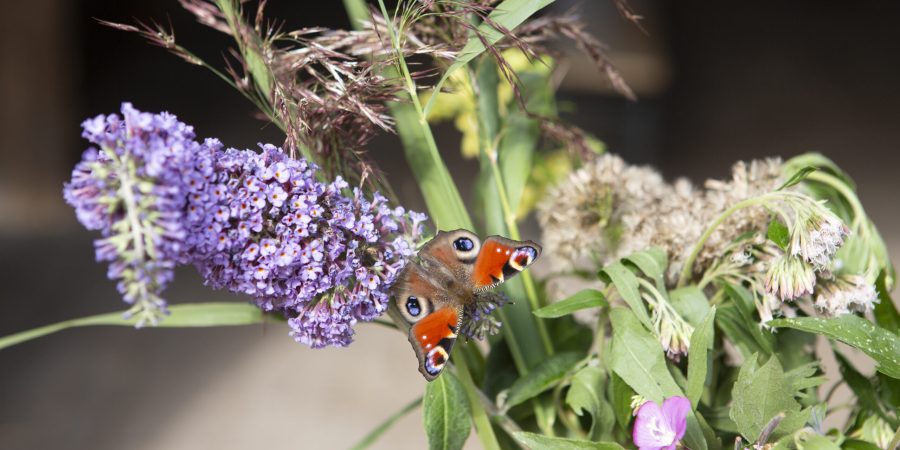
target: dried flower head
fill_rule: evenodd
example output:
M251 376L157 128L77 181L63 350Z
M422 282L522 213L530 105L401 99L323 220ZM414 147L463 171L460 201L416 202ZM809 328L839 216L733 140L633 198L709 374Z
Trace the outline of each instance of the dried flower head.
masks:
M110 261L108 277L119 281L117 286L125 301L133 306L126 314L138 316L137 326L156 323L165 312L165 302L159 295L172 279L174 265L185 260L186 230L183 225L184 208L188 191L195 177L193 158L198 149L192 129L168 113L151 114L138 111L129 103L123 103L120 115L97 116L84 122L82 136L96 146L88 149L73 171L72 180L64 186L64 197L75 209L79 221L88 229L101 231L102 238L95 241L97 261Z
M790 245L790 251L792 255L799 256L811 264L818 271L826 270L830 265L835 254L842 245L849 232L848 227L833 213L816 201L813 206L806 211L802 210L798 212L798 218L794 224Z
M870 312L879 301L875 286L863 276L855 275L842 275L830 280L820 281L816 289L815 307L826 314L832 316L837 316L854 312Z

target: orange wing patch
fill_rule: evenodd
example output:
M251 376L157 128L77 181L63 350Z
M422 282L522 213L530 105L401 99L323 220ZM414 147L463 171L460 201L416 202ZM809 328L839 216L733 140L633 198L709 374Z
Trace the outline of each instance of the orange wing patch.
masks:
M430 314L411 327L409 339L415 348L420 362L419 370L428 381L435 379L440 374L449 358L453 345L457 337L457 332L459 324L459 310L452 307L444 307Z
M504 281L504 275L503 270L515 248L492 240L489 240L483 243L473 270L472 279L475 288L485 288L500 283Z

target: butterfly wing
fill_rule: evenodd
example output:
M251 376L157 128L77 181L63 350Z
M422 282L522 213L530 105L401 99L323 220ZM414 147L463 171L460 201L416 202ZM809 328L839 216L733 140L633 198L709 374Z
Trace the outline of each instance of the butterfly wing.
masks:
M397 324L408 330L409 341L413 347L419 360L419 370L428 381L434 380L441 372L449 357L461 325L463 307L475 300L475 292L489 288L522 271L540 255L541 247L532 241L516 241L492 235L482 243L474 234L466 230L455 230L447 232L441 232L418 252L418 258L407 265L399 277L394 289L394 298L389 307L389 312Z
M473 264L470 279L475 290L483 290L497 285L523 271L539 257L542 249L540 245L532 241L517 241L497 236L490 236L483 242L479 253Z

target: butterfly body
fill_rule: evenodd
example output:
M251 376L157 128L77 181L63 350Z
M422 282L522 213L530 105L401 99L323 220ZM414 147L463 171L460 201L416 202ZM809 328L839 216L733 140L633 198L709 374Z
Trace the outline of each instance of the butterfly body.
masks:
M428 382L438 377L445 365L465 319L466 313L479 303L496 298L488 290L524 269L540 256L541 246L531 241L516 241L498 236L490 236L483 241L467 230L441 232L420 249L416 258L408 263L398 278L389 310L395 321L409 333L409 340L419 360L419 369Z

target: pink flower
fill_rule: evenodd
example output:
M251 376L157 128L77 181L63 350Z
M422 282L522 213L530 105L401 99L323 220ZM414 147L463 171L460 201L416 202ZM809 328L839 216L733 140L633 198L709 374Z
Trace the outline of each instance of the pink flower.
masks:
M661 408L656 402L648 401L641 405L637 411L635 423L633 429L633 440L640 450L674 450L676 445L685 434L687 416L691 408L690 400L681 396L674 396L665 399Z

